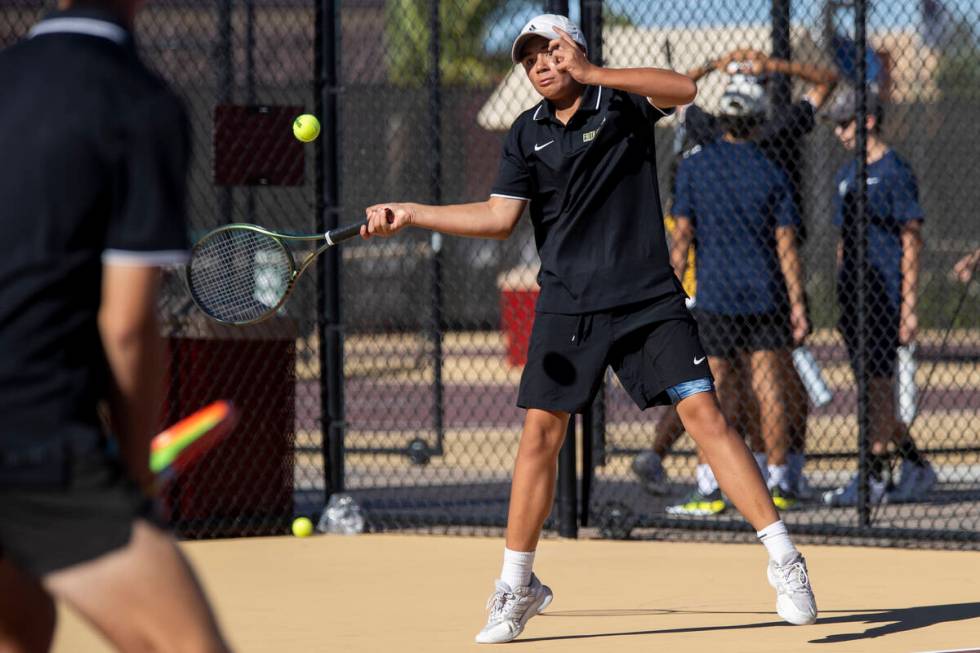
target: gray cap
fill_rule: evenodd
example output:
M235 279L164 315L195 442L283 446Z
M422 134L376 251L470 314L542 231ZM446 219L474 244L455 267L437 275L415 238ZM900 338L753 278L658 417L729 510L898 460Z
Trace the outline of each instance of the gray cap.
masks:
M826 116L832 121L839 123L852 120L856 117L858 109L858 94L854 87L848 86L840 90L827 110ZM867 115L874 116L880 120L882 108L877 91L873 89L868 89L866 96Z

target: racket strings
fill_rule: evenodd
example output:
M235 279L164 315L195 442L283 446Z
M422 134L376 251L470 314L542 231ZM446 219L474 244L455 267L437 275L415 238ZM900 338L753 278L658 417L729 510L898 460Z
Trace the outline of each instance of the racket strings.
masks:
M201 309L214 319L234 323L246 323L256 321L274 310L288 292L293 273L292 261L284 245L278 240L265 234L247 229L229 229L211 234L194 247L188 272L188 283L192 296Z

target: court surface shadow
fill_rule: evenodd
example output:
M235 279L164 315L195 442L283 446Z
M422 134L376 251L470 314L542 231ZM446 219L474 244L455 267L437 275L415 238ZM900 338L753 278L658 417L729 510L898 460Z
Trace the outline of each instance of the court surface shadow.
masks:
M928 627L943 623L980 618L980 602L972 602L900 608L821 611L817 623L822 625L845 624L855 624L872 626L860 632L835 634L809 641L814 644L827 644L875 638ZM626 631L518 639L510 644L517 644L544 641L669 634L746 630L779 627L794 627L781 620L739 625L709 626ZM547 612L539 616L551 618L575 617L618 617L644 615L661 616L678 614L727 615L737 614L752 615L772 615L772 612L746 611L713 611L662 609L603 609Z

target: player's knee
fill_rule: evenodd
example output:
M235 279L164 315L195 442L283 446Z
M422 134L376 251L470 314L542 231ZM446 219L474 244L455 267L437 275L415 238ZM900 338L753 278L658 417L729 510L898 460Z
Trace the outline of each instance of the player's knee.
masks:
M520 455L547 459L556 458L563 441L567 422L557 419L539 419L529 418L525 423L521 438Z
M724 435L730 427L724 416L716 404L705 402L689 410L684 414L684 423L689 433L696 439Z

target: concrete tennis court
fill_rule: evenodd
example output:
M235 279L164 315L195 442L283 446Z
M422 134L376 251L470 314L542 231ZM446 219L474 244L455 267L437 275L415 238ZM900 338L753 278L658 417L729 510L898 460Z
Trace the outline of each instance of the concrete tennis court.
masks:
M759 545L547 539L541 543L536 571L557 595L549 611L531 621L521 638L509 646L525 651L795 652L911 652L980 648L980 556L974 552L804 546L821 613L816 625L795 628L782 622L774 612L774 595L764 579L765 549ZM398 535L284 537L191 542L182 545L200 572L232 643L238 651L435 652L494 650L471 642L486 617L482 611L500 562L503 539ZM110 650L66 611L61 609L54 650L58 653L85 653Z

